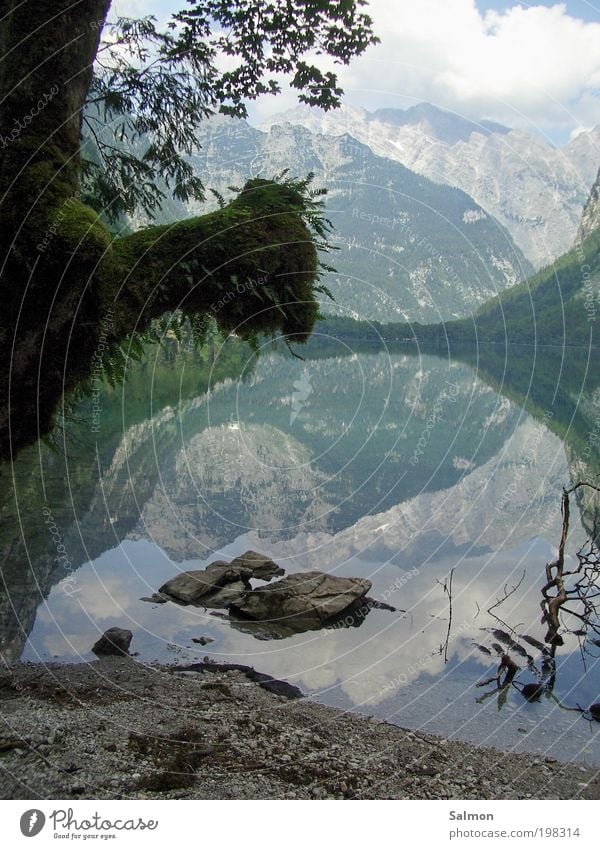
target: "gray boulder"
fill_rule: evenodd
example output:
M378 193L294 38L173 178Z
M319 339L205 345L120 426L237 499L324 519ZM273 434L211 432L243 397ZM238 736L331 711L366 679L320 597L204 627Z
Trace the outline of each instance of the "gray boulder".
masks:
M234 581L218 589L208 595L204 596L200 602L202 606L219 609L227 608L233 603L241 598L241 597L248 588L248 584L241 581Z
M128 655L133 635L131 631L116 627L112 627L105 631L104 633L94 645L91 650L96 656L116 655Z
M371 587L371 583L368 579L338 577L315 571L301 573L296 573L272 584L245 592L238 601L233 602L230 607L232 613L260 621L271 620L285 620L286 624L306 628L320 627L339 614L359 599L364 597Z
M269 581L274 577L278 577L285 574L285 570L268 557L254 551L250 550L231 561L231 567L238 567L250 570L253 578Z
M159 594L166 595L183 604L206 604L211 596L218 597L218 593L227 585L237 583L236 596L249 586L249 578L251 574L248 570L237 566L233 567L225 561L215 561L204 569L183 572L168 581L159 588ZM217 606L222 606L222 595Z
M250 589L250 578L267 580L284 574L284 570L269 558L254 551L249 551L229 562L218 560L208 565L205 569L182 572L162 585L152 599L166 597L183 604L190 604L218 608L227 607L233 600L238 600L245 591Z

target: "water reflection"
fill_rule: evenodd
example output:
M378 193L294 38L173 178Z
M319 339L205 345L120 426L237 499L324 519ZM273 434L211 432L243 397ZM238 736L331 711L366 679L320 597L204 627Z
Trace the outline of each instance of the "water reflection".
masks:
M105 390L102 431L93 437L85 420L66 425L59 454L42 447L26 451L2 477L12 485L2 504L3 590L0 606L1 651L5 659L92 659L89 650L101 631L114 624L132 629L141 660L194 661L209 651L212 658L242 662L292 682L328 703L379 714L401 724L513 749L550 749L561 758L580 754L600 763L600 748L588 725L559 705L592 704L599 696L597 659L590 656L584 669L575 634L556 647L552 698L529 702L511 683L499 714L474 684L494 674L500 660L489 627L540 638L540 585L561 534L559 494L568 481L598 473L594 427L600 412L600 393L587 369L571 369L572 384L551 357L534 392L526 394L525 357L519 355L512 382L505 362L500 377L494 357L474 370L473 363L397 351L351 351L337 342L312 348L305 363L269 350L257 356L233 339L199 363L185 354L141 366L121 391ZM371 595L398 608L396 612L372 609L353 626L290 635L257 633L251 623L233 623L207 609L141 602L180 570L200 568L216 558L231 558L250 548L270 555L290 573L317 569L334 574L370 578ZM590 494L580 494L573 512L569 556L589 535L595 504ZM522 577L520 588L503 603L504 629L487 611ZM448 641L448 598L442 587L453 569L452 625ZM522 647L542 670L543 652L526 643ZM207 649L192 641L203 636L214 639ZM556 731L551 741L545 732L549 722Z

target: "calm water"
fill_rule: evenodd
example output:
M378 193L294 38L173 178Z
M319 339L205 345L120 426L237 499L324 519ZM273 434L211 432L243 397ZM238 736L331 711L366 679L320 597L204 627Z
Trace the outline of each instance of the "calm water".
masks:
M91 400L81 402L55 440L55 447L35 446L1 471L4 488L1 532L4 586L0 600L0 636L5 660L93 660L89 648L104 629L114 625L132 629L139 662L185 663L204 657L242 662L295 683L319 701L383 717L398 724L508 749L534 751L600 764L600 726L565 708L600 701L600 648L569 633L558 652L555 687L537 703L525 702L519 685L537 680L543 666L540 652L518 635L543 640L540 605L545 563L554 556L560 533L560 491L568 482L597 474L600 396L587 355L573 356L566 370L557 355L518 355L510 366L490 355L477 365L404 351L352 350L342 342L315 343L304 361L266 349L257 356L232 339L223 349L216 344L199 354L160 355L135 368L122 388L102 390L99 419L92 421ZM140 601L176 573L250 548L269 554L290 572L317 569L339 575L368 577L374 583L371 595L399 608L398 613L372 609L357 627L325 629L276 640L204 609ZM510 654L523 668L503 699L493 685L475 686L495 673L508 633L519 647ZM574 508L569 553L585 540L592 521L593 501L587 492ZM452 622L444 586L452 572ZM215 641L205 648L191 641L204 634ZM521 582L501 605L491 607Z

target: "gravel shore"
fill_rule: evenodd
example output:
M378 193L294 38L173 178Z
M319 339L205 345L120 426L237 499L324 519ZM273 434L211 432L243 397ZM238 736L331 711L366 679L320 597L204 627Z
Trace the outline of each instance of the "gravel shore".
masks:
M20 665L0 673L0 797L7 799L150 799L154 798L229 799L596 799L600 798L600 771L575 764L563 764L540 756L508 754L405 730L369 717L348 714L304 699L293 699L268 691L239 670L183 671L175 667L146 666L130 658L109 657L91 664L63 665Z

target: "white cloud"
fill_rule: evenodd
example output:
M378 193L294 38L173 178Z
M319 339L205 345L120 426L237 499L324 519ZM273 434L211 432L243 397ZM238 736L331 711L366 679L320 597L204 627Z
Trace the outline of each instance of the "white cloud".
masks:
M585 22L569 15L565 4L513 6L502 12L481 13L473 0L369 0L368 9L382 42L344 68L336 66L346 93L346 102L369 109L385 106L406 106L424 100L475 119L487 117L515 126L542 130L561 129L567 132L600 124L600 23ZM164 20L170 11L185 5L179 0L114 0L113 9L126 14L155 14ZM279 98L265 97L252 108L256 121L292 106L297 100L287 89Z
M349 101L367 107L371 103L392 105L394 99L426 100L472 117L491 117L514 126L537 125L541 128L587 126L600 122L600 23L587 23L569 16L563 3L552 6L514 6L501 13L492 11L482 16L473 0L404 0L393 4L385 0L371 0L369 7L382 42L351 65L342 75Z

